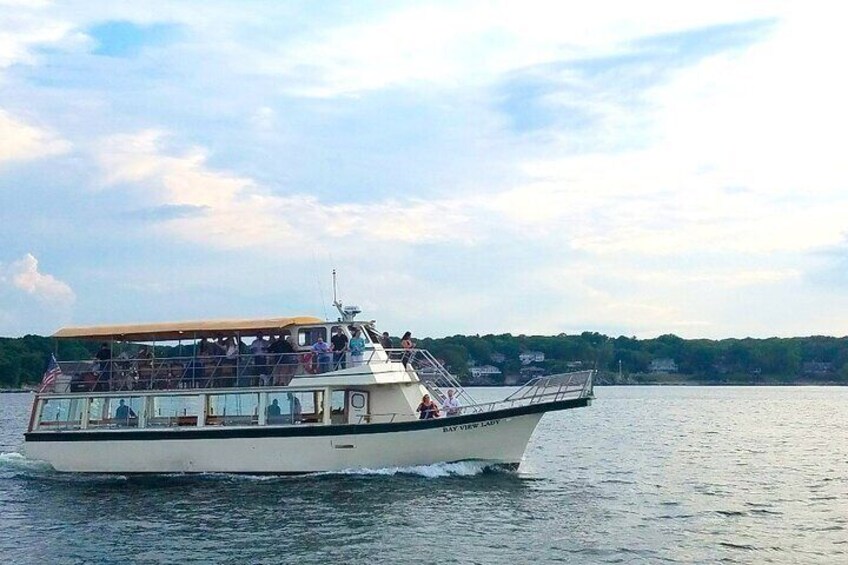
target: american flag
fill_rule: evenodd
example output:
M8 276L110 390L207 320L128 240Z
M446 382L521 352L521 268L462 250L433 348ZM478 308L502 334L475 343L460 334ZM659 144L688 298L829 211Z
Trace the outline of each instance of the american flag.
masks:
M54 355L51 354L51 358L48 367L44 374L39 388L39 392L44 392L54 385L57 378L62 375L61 369Z

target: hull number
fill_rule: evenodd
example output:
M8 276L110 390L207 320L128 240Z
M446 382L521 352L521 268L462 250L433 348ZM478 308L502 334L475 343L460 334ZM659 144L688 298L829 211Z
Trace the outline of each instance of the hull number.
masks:
M500 420L490 420L486 421L473 423L442 427L444 433L461 431L465 431L488 427L489 426L498 425L500 422Z

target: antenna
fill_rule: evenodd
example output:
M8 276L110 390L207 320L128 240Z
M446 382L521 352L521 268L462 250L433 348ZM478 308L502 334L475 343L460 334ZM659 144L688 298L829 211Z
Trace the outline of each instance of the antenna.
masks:
M337 309L340 308L341 304L338 300L337 295L337 274L335 268L332 271L333 295L333 304Z
M356 306L343 306L342 302L338 299L337 292L337 274L335 269L332 270L333 286L333 297L334 299L333 304L339 312L341 316L340 320L349 323L354 321L355 316L361 312L360 308Z

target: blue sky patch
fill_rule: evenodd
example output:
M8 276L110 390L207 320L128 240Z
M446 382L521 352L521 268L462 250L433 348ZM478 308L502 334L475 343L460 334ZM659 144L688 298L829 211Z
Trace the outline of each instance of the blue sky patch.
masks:
M88 34L98 43L93 54L114 57L132 57L138 54L143 48L151 46L160 46L171 42L178 36L179 26L172 24L162 24L140 25L126 21L111 21L100 24L89 29Z

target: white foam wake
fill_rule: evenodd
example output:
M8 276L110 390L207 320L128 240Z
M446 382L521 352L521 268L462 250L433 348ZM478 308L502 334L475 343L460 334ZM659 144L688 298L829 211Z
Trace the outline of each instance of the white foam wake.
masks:
M320 474L339 475L373 475L378 476L415 475L430 478L436 478L457 476L461 477L474 476L496 467L494 463L482 461L463 461L451 463L437 463L426 465L390 467L373 469L367 468L358 468Z
M36 469L41 470L46 470L51 469L50 465L42 461L33 460L26 458L23 454L16 452L0 452L0 468Z

